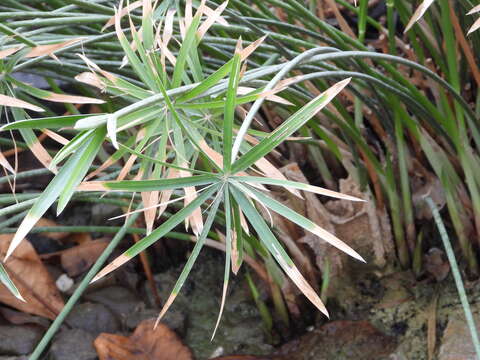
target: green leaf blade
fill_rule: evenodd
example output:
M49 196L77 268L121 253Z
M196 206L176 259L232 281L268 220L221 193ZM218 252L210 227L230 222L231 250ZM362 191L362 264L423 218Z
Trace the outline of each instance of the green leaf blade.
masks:
M266 155L287 138L291 135L308 121L318 112L324 107L350 82L351 78L348 78L337 83L315 98L289 118L265 138L258 144L238 159L232 166L232 172L235 173L246 169L258 160Z

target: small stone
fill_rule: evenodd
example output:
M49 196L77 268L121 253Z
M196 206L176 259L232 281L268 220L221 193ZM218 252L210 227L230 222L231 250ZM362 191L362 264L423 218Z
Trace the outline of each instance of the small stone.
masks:
M134 312L137 307L143 303L129 290L123 287L117 286L111 286L86 294L85 298L90 301L98 303L106 306L115 314L123 319L128 315Z
M118 319L114 315L105 305L91 303L87 302L76 306L66 319L66 323L71 327L84 330L97 337L101 332L115 333L119 330L120 326Z
M51 347L50 352L52 360L94 360L97 358L97 354L94 348L93 343L95 338L92 334L80 329L71 329L63 331L56 336Z
M71 289L74 284L74 282L67 274L63 274L59 276L55 283L56 283L57 288L62 292L64 293Z
M26 325L20 326L5 325L0 327L0 354L5 355L25 355L31 353L42 336L42 330L35 326Z

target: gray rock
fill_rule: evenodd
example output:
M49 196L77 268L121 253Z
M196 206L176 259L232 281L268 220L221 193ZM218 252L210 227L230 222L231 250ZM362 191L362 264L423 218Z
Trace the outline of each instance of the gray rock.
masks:
M113 333L117 332L120 327L119 321L109 309L104 304L97 304L86 302L75 307L66 319L66 323L71 327L84 330L90 333L96 337L102 332Z
M0 360L28 360L28 357L26 356L0 356Z
M111 286L86 294L85 298L90 301L98 303L106 306L115 314L123 319L135 311L135 309L143 304L133 293L124 287L116 286Z
M42 337L42 331L39 327L27 325L18 326L18 325L5 325L0 327L0 354L5 355L25 355L31 353L36 345Z
M56 336L50 349L50 355L52 360L94 360L98 357L93 345L94 336L84 330L78 329L64 330Z
M224 265L224 256L219 252L209 249L203 249L194 267L177 298L167 313L180 313L187 318L186 332L184 339L185 344L190 347L196 358L201 359L207 359L221 346L224 354L247 354L264 355L273 352L273 347L266 343L265 334L262 321L257 308L252 299L242 275L231 278L223 316L215 337L211 342L211 336L214 329L220 307L222 293ZM162 301L167 299L182 269L181 267L154 275ZM155 303L148 284L144 288L147 295L146 303L151 304Z

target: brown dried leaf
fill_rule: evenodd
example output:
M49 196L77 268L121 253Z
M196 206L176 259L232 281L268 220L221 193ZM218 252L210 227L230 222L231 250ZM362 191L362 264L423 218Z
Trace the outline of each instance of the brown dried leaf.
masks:
M5 49L0 51L0 59L2 59L8 56L13 54L22 48L22 46L16 46L18 47L13 47Z
M55 285L55 283L41 261L33 246L27 241L22 241L17 248L14 254L8 259L4 265L6 269L12 278L26 302L23 302L14 297L5 287L0 287L0 301L21 311L45 317L54 320L64 306L63 300ZM14 234L4 234L0 236L0 253L3 259Z
M75 80L89 85L97 88L103 91L105 90L106 86L96 74L92 72L84 72L75 76Z
M100 334L96 339L94 344L100 360L193 360L193 356L190 350L186 346L182 344L178 336L164 324L160 324L154 329L154 320L146 320L141 322L130 337L105 333Z
M154 223L157 210L156 204L159 204L159 191L151 191L147 192L141 192L141 194L143 205L146 210L144 210L144 215L146 227L146 234L149 235L153 228Z
M93 241L85 242L80 245L70 248L62 252L61 257L61 263L63 268L71 278L72 277L79 275L89 269L102 253L108 244L107 240L98 239Z
M42 132L43 133L47 136L59 143L63 145L67 145L69 142L69 140L51 130L47 129L43 129Z
M220 18L222 13L226 7L229 1L225 1L225 2L218 7L218 8L213 11L210 12L211 8L205 7L207 18L200 27L197 32L197 35L198 39L202 39L203 37L211 26L216 22L218 22Z
M418 7L415 11L405 28L404 33L406 33L423 15L429 7L430 7L434 0L424 0Z
M131 11L141 6L142 5L142 1L134 1L136 2L131 3L126 7L121 10L119 14L119 19L120 19ZM113 15L107 22L103 27L101 31L103 32L105 29L115 24L115 21L116 15Z
M13 174L15 174L15 171L6 158L0 150L0 165L2 166Z
M480 28L480 17L479 20L478 18L470 28L468 31L467 35L471 34L472 33Z
M192 214L187 217L185 221L185 226L188 231L189 224L191 225L193 233L198 236L199 236L203 229L203 221L201 207L197 207L192 213ZM197 193L195 187L184 187L185 194L184 205L185 207L190 203L196 199ZM192 175L189 171L180 170L179 173L180 177L188 177ZM183 163L181 167L187 167L187 163Z
M160 206L158 212L158 218L161 216L166 209L168 205L167 203L170 201L171 196L173 192L173 188L169 190L164 190L161 192L160 199L159 203L165 205ZM170 179L179 177L178 172L179 171L173 168L170 168L168 171L167 179Z
M52 158L48 152L39 140L29 146L30 149L32 153L45 167L51 171L56 174L58 172L57 168L53 165L52 164L53 159Z
M467 15L470 15L475 13L480 12L480 5L477 5L468 12Z
M55 58L56 58L54 54L57 51L63 48L80 41L84 39L82 38L76 38L63 42L54 44L42 45L37 46L32 48L25 56L26 58L37 57L47 55L51 56Z
M48 96L43 99L48 101L55 102L66 103L81 104L102 104L106 102L101 99L92 98L88 97L71 95L63 94L59 94L51 92Z
M0 94L0 106L6 106L13 107L22 108L38 112L42 112L45 110L37 106L16 98Z

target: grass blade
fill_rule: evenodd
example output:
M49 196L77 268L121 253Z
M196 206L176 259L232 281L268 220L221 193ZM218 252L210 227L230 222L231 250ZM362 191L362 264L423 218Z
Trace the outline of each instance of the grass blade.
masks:
M328 312L320 298L302 275L267 225L262 217L251 203L241 191L232 186L231 191L235 199L256 231L260 240L267 248L285 272L306 297L324 314L328 317Z
M302 126L324 107L350 82L351 78L348 78L335 84L303 107L284 122L259 143L233 163L232 168L232 172L235 173L246 169L258 160L266 155L287 138L290 136Z
M225 174L230 172L232 160L233 128L235 113L237 90L240 77L240 69L241 63L240 59L241 43L241 38L237 44L233 61L227 90L224 110L223 133L223 166Z
M0 106L3 106L21 108L26 109L38 112L43 112L44 110L42 108L19 99L1 94L0 95Z
M281 186L287 188L291 188L314 193L339 199L347 200L352 201L365 201L365 200L352 196L344 194L327 189L303 183L287 180L264 177L246 176L235 176L231 178L239 182L254 183L258 183L266 185L272 185Z
M135 180L113 181L93 181L84 184L86 185L91 184L93 189L93 187L103 190L118 190L136 192L152 191L185 188L183 187L194 186L209 185L219 180L218 176L210 175L198 175L195 176L179 178L152 180ZM88 185L83 188L81 186L79 190L87 190Z
M450 242L448 235L440 215L436 205L430 197L426 197L426 201L431 210L443 243L445 248L457 289L461 303L465 313L465 315L470 332L477 357L480 358L480 343L477 330L471 309L468 300L466 292L464 287L463 282L453 249Z
M185 207L170 217L159 227L152 231L152 233L141 240L134 245L99 272L92 281L93 282L105 276L130 260L165 235L176 226L179 224L197 208L209 198L219 187L218 184L205 191Z
M211 207L203 229L188 260L183 269L169 297L166 301L156 321L156 326L161 319L168 310L172 304L176 297L180 291L194 264L202 248L205 243L206 238L211 228L216 215L218 210L219 205L223 195L217 186L212 190L219 190L219 191Z
M22 301L25 301L18 290L13 282L8 275L3 265L3 264L0 263L0 280L14 296L18 299Z
M42 193L37 199L32 207L27 214L18 228L11 242L4 260L8 259L18 245L25 237L36 223L63 192L62 198L64 202L70 198L74 190L71 186L76 183L77 178L72 180L72 174L80 175L88 170L91 163L83 162L83 164L79 169L78 165L85 156L92 156L85 153L91 150L90 146L91 141L84 144L64 165Z
M248 188L238 183L235 185L246 194L258 201L275 212L283 216L287 219L295 223L304 229L316 235L333 246L360 261L365 262L365 261L358 253L345 243L308 219L279 202L252 188Z

